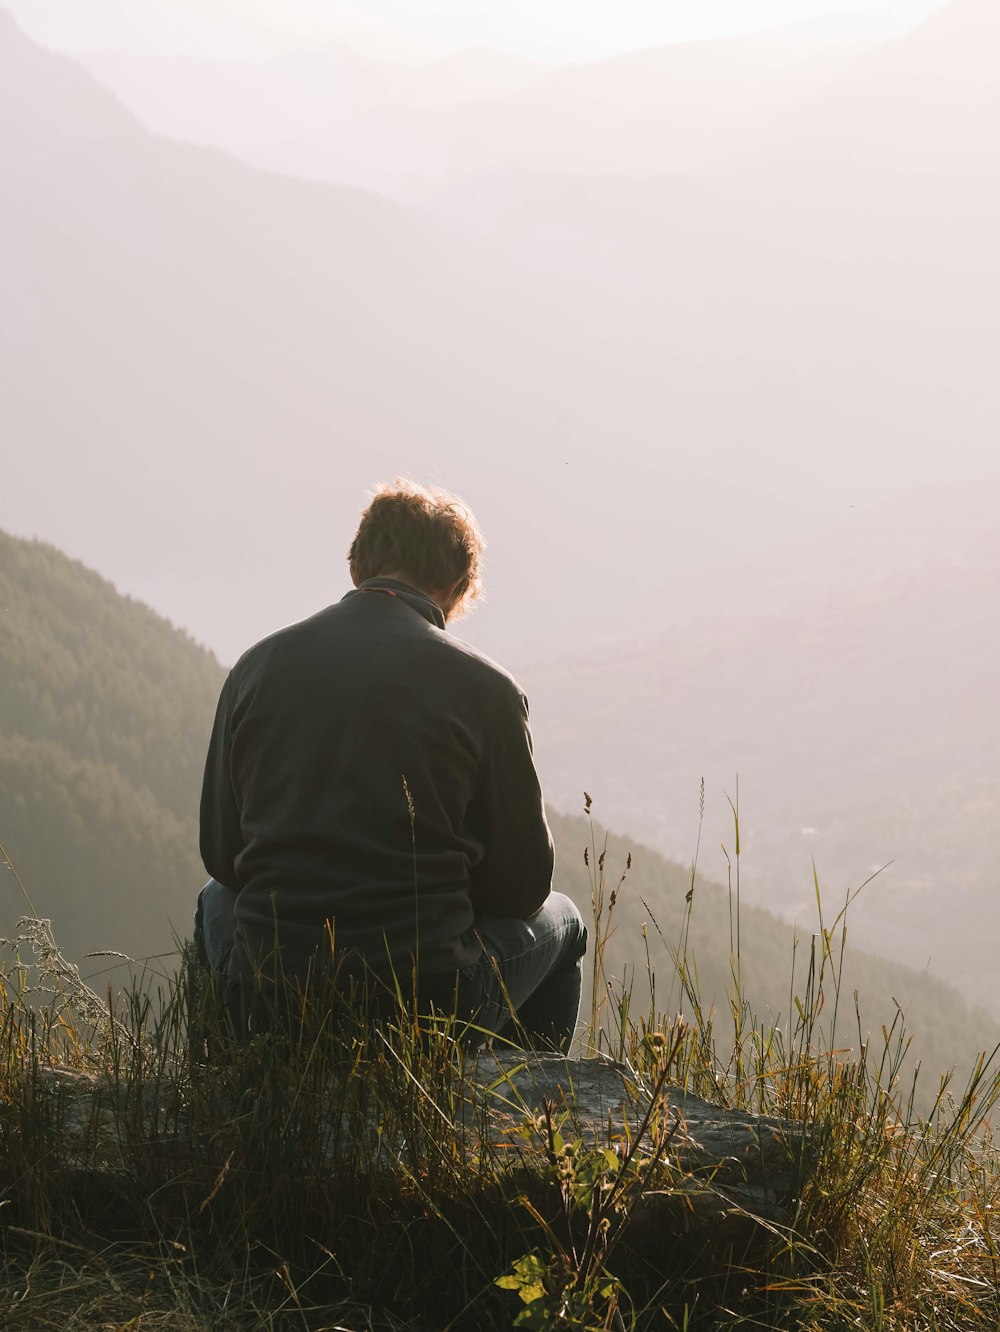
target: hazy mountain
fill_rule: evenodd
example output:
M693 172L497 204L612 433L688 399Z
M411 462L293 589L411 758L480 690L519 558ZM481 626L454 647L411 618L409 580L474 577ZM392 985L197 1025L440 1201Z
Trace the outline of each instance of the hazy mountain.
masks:
M995 73L1000 56L1000 11L988 0L954 0L904 37L881 45L825 90L818 90L766 127L756 126L743 142L743 175L735 186L753 227L755 219L768 233L812 252L884 256L885 261L914 260L927 267L995 274L1000 265L993 239L1000 224L1000 149L993 128L1000 117L1000 88Z
M972 1000L999 1012L992 931L999 886L992 836L1000 810L1000 784L994 755L1000 750L1000 717L994 699L1000 656L1000 542L995 535L974 557L927 563L874 582L857 582L780 614L707 618L700 626L592 651L586 658L519 670L532 702L539 759L549 799L573 809L583 782L599 798L602 814L613 827L650 841L675 859L694 852L699 781L704 775L708 794L706 870L721 875L720 841L733 851L736 837L726 795L736 799L739 778L744 898L806 923L815 915L814 864L829 908L890 861L853 909L854 937L866 946L952 981Z
M5 295L3 428L15 445L3 497L4 519L18 531L49 535L169 610L231 655L275 624L325 602L341 583L329 549L346 545L364 489L374 477L402 469L445 478L510 533L493 587L526 587L546 561L554 576L585 569L597 590L613 588L617 575L584 540L597 499L631 494L644 467L658 470L665 383L641 362L689 339L686 320L627 290L594 314L595 291L580 286L572 270L544 285L500 249L465 245L394 206L360 192L267 177L212 152L151 138L75 66L27 44L8 21L2 26L0 259ZM608 479L605 441L622 428L623 405L656 446L638 440L627 469ZM509 596L505 613L516 632L536 636L522 603ZM684 371L692 408L700 414L701 391ZM553 501L564 510L559 532L550 524ZM275 559L275 550L295 552L291 564Z
M121 950L138 959L173 951L175 937L188 935L194 898L203 876L196 852L196 809L204 751L223 672L212 656L139 603L123 598L103 579L44 543L18 541L0 532L0 835L37 910L52 919L55 938L103 987L118 964L115 958L82 956L93 950ZM903 1004L934 1093L937 1070L957 1064L964 1074L978 1050L995 1044L1000 1030L985 1014L970 1012L947 985L848 948L843 973L842 1045L856 1042L859 1031L849 994L860 990L862 1032L894 1021L894 998ZM649 1002L642 925L646 924L659 1010L673 1013L681 1000L668 950L678 942L691 874L640 845L632 844L633 864L617 902L606 960L608 975L619 982L633 969L636 1006ZM767 913L745 906L741 922L741 962L746 996L761 1015L786 1013L794 960L798 988L804 984L810 930L807 926L795 954L791 931ZM698 879L690 934L705 1000L723 1004L730 973L730 912L726 894L717 885ZM593 835L582 817L554 816L558 883L590 914L591 878L582 856ZM9 936L28 907L9 872L0 872L0 932ZM627 844L612 837L604 864L610 891L624 870ZM595 867L604 841L599 831L589 867ZM174 963L169 955L151 964L169 970Z
M997 165L989 128L996 116L997 16L989 0L955 0L910 32L881 42L836 40L797 26L722 40L682 43L550 70L486 52L466 52L414 67L367 61L341 44L255 64L90 55L90 66L157 132L221 145L260 165L414 196L451 184L465 172L701 173L753 168L774 221L798 200L784 176L802 170L836 217L840 179L861 173L877 204L898 174L942 172L951 179L989 175Z
M0 28L0 270L6 314L0 338L4 383L0 421L12 447L2 501L5 521L22 531L50 534L203 629L257 605L228 651L341 590L341 559L366 488L377 476L408 469L443 472L472 492L530 455L524 424L544 368L532 308L496 267L484 273L394 205L356 191L269 178L212 152L152 139L78 67L27 44L7 20ZM203 591L175 603L168 585L178 578ZM277 549L296 550L302 579L274 558ZM512 380L524 392L522 406L507 401ZM211 571L221 550L228 568Z
M141 59L127 55L87 57L90 69L119 93L153 131L223 146L259 166L378 189L402 197L422 197L468 171L518 169L589 172L702 170L728 157L752 125L848 70L871 43L822 41L793 29L753 36L665 47L553 70L484 51L467 51L413 67L371 62L339 46L256 64Z
M999 306L996 277L878 260L817 259L764 234L748 236L718 183L565 181L490 235L464 233L357 191L265 176L211 151L152 138L76 67L27 43L8 20L2 27L0 260L5 294L3 427L15 444L3 497L4 521L16 530L53 537L175 615L231 658L250 639L328 599L342 584L335 568L367 483L397 469L443 479L474 502L494 543L493 609L476 633L496 652L581 629L598 605L608 633L620 631L649 601L621 569L644 569L644 588L805 535L852 502L872 503L899 486L901 439L913 483L940 475L943 438L951 470L977 471L996 454L991 358Z
M471 50L411 65L376 61L341 43L330 43L257 63L99 52L83 57L87 68L125 101L146 127L165 136L221 147L257 164L289 168L293 162L273 162L272 144L329 128L332 143L347 141L358 160L358 170L330 176L342 183L366 185L389 180L369 151L367 167L361 118L398 109L405 120L427 108L488 101L520 89L541 76L541 66L486 50ZM401 175L410 169L403 162Z
M814 90L796 116L785 119L779 131L757 148L760 157L780 147L806 156L836 143L844 160L899 172L941 170L953 177L993 175L1000 160L1000 151L990 130L1000 109L1000 89L996 78L997 54L1000 49L1000 13L990 0L953 0L907 34L875 48L824 90Z

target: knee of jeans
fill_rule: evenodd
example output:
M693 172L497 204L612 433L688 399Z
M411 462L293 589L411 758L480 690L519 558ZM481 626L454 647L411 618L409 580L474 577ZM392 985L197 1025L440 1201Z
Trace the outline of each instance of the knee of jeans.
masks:
M589 938L587 926L580 917L578 931L576 939L576 945L573 955L575 959L580 959L586 954Z
M583 957L586 952L588 941L588 930L581 913L574 902L566 894L559 894L565 904L563 911L565 917L564 956L574 961Z
M567 924L565 938L564 955L571 960L576 961L583 957L586 952L589 938L587 926L579 910L571 900L567 899L570 909L567 913Z

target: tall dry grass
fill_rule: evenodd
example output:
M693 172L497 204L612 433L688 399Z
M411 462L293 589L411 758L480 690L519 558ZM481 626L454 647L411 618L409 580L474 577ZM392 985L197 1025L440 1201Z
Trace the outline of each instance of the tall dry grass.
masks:
M839 991L846 913L818 926L801 963L792 957L788 1014L767 1020L754 1013L740 985L738 802L734 802L732 981L726 1009L718 1013L701 1000L690 927L695 865L680 936L664 941L652 913L642 941L652 998L637 1012L628 978L606 977L603 960L619 894L628 891L628 864L611 870L595 835L586 849L595 914L592 994L582 1048L620 1061L637 1093L630 1124L581 1125L570 1105L524 1106L506 1134L488 1131L489 1096L476 1082L456 1024L446 1017L416 1019L401 1002L394 1019L375 1025L316 994L301 1012L286 1010L246 1043L235 1042L212 981L185 951L175 973L135 975L118 993L100 997L63 961L47 928L30 920L4 946L0 978L0 1238L4 1254L0 1325L12 1329L321 1329L660 1328L867 1329L871 1332L957 1332L998 1327L1000 1160L988 1124L1000 1092L995 1050L936 1088L931 1114L918 1114L914 1082L899 1078L908 1039L903 1015L871 1040L864 1034L861 1001ZM726 1106L803 1122L792 1165L798 1185L786 1225L768 1221L741 1243L688 1225L690 1189L670 1151L669 1092L678 1085ZM652 972L659 953L671 959L672 990L658 1005Z

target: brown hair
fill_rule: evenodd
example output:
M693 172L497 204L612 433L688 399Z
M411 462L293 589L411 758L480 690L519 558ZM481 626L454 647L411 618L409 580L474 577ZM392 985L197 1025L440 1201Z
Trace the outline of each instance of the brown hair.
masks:
M439 592L458 583L450 618L460 617L481 594L481 563L485 543L471 511L458 497L436 488L426 488L406 478L397 478L389 485L376 485L348 553L352 575L357 583L376 576L395 573L423 592Z

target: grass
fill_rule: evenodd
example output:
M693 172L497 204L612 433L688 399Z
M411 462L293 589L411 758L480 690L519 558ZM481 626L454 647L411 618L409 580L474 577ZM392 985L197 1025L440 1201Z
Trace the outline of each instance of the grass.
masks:
M818 928L802 959L792 957L788 1016L762 1022L742 991L738 909L739 813L734 805L734 922L730 996L721 1016L701 1002L691 935L694 866L681 935L662 940L652 913L643 949L670 957L675 984L662 1012L655 999L634 1012L631 985L603 974L604 948L629 868L605 881L605 848L587 847L595 916L594 981L584 1048L617 1058L646 1094L630 1124L580 1125L567 1105L524 1106L505 1134L489 1130L487 1096L471 1087L458 1031L446 1020L417 1023L401 1008L395 1021L374 1029L355 1013L333 1022L324 1005L241 1048L231 1044L213 987L186 956L174 975L139 975L117 996L96 996L62 958L46 927L30 920L5 948L0 977L0 1238L6 1263L0 1289L0 1324L6 1329L174 1329L178 1332L351 1329L651 1328L868 1329L872 1332L971 1332L1000 1324L1000 1159L988 1125L1000 1091L995 1057L985 1055L965 1077L943 1080L922 1116L914 1082L900 1079L908 1041L904 1017L869 1039L857 997L839 993L845 913ZM672 1153L668 1098L676 1085L730 1107L802 1122L808 1130L793 1164L798 1184L785 1223L753 1226L740 1239L692 1224L690 1183Z

